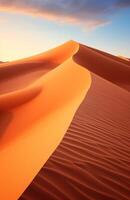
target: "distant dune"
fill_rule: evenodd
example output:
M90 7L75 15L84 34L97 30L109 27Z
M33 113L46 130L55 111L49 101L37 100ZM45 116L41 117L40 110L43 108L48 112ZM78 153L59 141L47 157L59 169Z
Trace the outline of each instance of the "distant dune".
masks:
M124 60L129 61L129 58L122 56L117 56L120 58Z
M19 198L21 200L112 200L128 200L130 196L130 155L130 147L129 143L130 139L130 92L130 65L129 61L89 47L79 44L73 41L70 41L54 49L39 55L13 62L0 64L0 77L1 81L0 88L0 108L1 112L0 121L1 125L0 168L0 182L1 188L0 195L0 199L9 200L15 200Z

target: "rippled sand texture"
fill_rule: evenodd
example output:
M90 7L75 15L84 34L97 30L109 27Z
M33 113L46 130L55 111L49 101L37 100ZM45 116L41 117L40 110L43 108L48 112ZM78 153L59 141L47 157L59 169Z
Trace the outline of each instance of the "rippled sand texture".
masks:
M76 113L74 118L61 143L37 175L33 181L20 198L20 200L130 200L130 94L128 91L130 87L130 66L129 62L120 58L109 55L109 54L80 45L80 48L74 59L74 61L92 71L92 82L91 87L84 101Z
M0 167L0 200L15 200L19 198L21 200L130 200L130 95L130 62L126 59L118 58L107 53L76 43L78 42L69 41L61 46L45 53L18 61L0 64Z

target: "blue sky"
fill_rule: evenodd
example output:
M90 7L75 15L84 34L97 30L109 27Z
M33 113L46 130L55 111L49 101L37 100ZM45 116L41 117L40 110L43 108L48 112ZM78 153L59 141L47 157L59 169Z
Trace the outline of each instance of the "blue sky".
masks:
M77 6L76 2L79 2L76 0L72 0L68 1L62 0L57 0L55 4L53 0L42 0L44 1L36 0L27 0L29 1L23 0L22 2L17 0L13 1L4 1L0 0L0 24L1 28L0 33L0 60L7 61L18 59L40 53L45 51L69 40L72 39L84 44L103 50L116 55L120 55L130 57L130 1L128 0L120 1L122 0L110 0L109 3L103 3L103 0L80 0L80 4Z

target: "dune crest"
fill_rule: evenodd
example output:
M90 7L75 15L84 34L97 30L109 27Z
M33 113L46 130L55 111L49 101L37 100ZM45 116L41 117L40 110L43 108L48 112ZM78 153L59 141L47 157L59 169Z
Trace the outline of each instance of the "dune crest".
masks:
M40 82L39 80L43 75L47 73L61 64L78 51L79 46L77 42L70 41L65 44L59 47L42 54L21 60L1 64L0 69L0 77L1 81L0 88L0 110L10 109L8 108L14 107L26 102L34 97L40 92L42 88L42 83L40 86Z
M53 200L93 200L129 200L130 194L130 171L129 167L130 163L130 148L129 144L130 138L130 122L129 124L130 116L130 94L127 90L130 86L128 78L125 82L125 80L128 67L122 60L103 52L103 53L97 50L91 50L90 48L80 45L79 51L74 55L73 60L77 63L92 71L91 75L92 81L90 89L81 105L75 115L69 128L60 144L51 156L29 186L22 195L19 200L40 200L44 199ZM118 65L120 70L118 75Z
M91 84L91 80L90 73L84 68L73 61L72 57L80 46L75 42L70 41L64 45L42 55L26 59L22 61L18 61L1 65L0 71L0 75L2 79L0 101L1 114L5 118L5 122L1 122L2 129L0 141L0 159L1 163L0 168L0 184L1 186L0 199L9 200L14 200L18 198L30 183L42 166L53 152L61 141L71 122L77 109L83 100ZM40 67L38 64L40 61ZM26 156L26 162L25 159L25 154Z
M59 200L77 199L88 200L92 199L99 200L103 199L122 200L128 200L129 192L129 160L128 162L130 149L128 144L130 127L129 126L129 103L130 97L129 93L130 85L130 67L129 62L106 53L77 43L78 42L70 41L58 47L38 55L16 61L0 64L0 78L1 82L0 87L0 123L1 127L0 138L0 187L1 185L0 199L9 200L14 200L18 199L24 190L27 189L21 197L21 199L32 200L52 199ZM27 187L36 175L36 177L28 189Z
M113 83L123 88L128 91L130 91L130 69L129 62L125 62L124 64L124 60L103 52L98 50L93 49L83 45L80 45L79 50L74 56L74 61L81 65L85 67L92 72Z
M119 55L118 57L124 60L129 62L129 59L126 57Z
M53 200L70 200L68 199L77 200L129 200L130 194L130 167L130 147L129 143L130 139L130 126L129 122L130 116L130 94L126 91L92 73L92 82L91 87L83 102L76 113L74 118L63 139L55 151L50 157L38 174L23 194L19 200L40 200L44 199Z

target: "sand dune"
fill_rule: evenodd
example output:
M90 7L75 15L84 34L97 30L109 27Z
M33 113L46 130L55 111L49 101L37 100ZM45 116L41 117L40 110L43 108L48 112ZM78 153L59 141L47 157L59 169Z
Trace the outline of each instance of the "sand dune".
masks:
M110 55L100 51L89 48L81 44L78 53L74 56L74 60L79 64L85 67L91 71L92 72L112 82L125 89L129 91L130 89L130 69L129 62L125 62L124 64L124 60L120 60L116 58L118 57L112 56L110 56Z
M99 200L129 200L130 194L130 168L129 170L130 162L130 149L129 145L130 139L130 126L129 122L130 118L130 104L129 106L130 95L128 92L105 80L93 74L92 75L92 85L84 101L77 112L65 136L59 146L43 167L31 184L23 194L19 200L53 199L58 200L63 199L68 200L72 199L81 200L88 200L92 199Z
M73 62L72 57L73 53L75 53L75 49L78 50L78 45L74 42L69 42L58 49L54 50L54 54L56 53L57 60L54 62L60 63L63 58L63 63L54 67L52 57L47 52L48 60L50 59L51 67L46 65L43 58L43 69L41 75L37 77L37 71L38 70L36 61L36 66L32 65L35 69L35 74L32 73L32 66L24 63L23 72L21 65L20 68L21 73L19 73L19 64L9 63L0 68L3 79L2 82L2 92L0 96L1 121L0 122L1 127L0 138L0 183L1 188L0 195L0 199L5 200L9 200L18 199L18 198L26 188L55 149L60 142L69 126L78 107L82 102L91 83L90 73L85 69ZM42 56L46 59L46 54ZM47 71L44 71L45 67ZM25 86L25 80L27 84ZM73 77L73 83L72 80L72 75ZM71 52L67 49L69 48Z
M115 56L106 52L100 51L102 50L95 49L91 47L87 47L97 52L102 54L103 55L115 60L115 61L119 62L123 62L125 64L130 65L130 64L127 59L123 59L122 61L122 58L126 58L127 57L119 56Z
M25 191L19 200L41 200L45 199L50 200L90 200L108 200L128 200L130 195L130 172L129 168L130 162L130 150L129 146L130 136L129 137L130 127L129 123L130 117L130 107L129 103L130 99L130 94L128 91L130 88L130 68L128 61L95 49L71 41L59 47L45 53L25 59L8 63L1 64L0 69L1 86L0 87L0 104L1 114L0 119L1 129L0 162L1 160L0 173L0 184L1 186L0 199L9 200L15 200ZM35 176L33 183L29 184ZM92 72L90 77L89 70ZM80 105L83 100L85 101Z
M1 64L0 69L0 78L1 82L0 87L0 109L4 107L5 109L10 107L15 106L14 103L18 105L24 102L25 102L35 96L40 90L40 83L39 78L51 70L55 68L73 55L78 49L78 44L75 42L71 41L59 47L45 53L28 58L22 60L11 62ZM33 83L37 80L38 80L38 84ZM13 91L15 91L15 94L13 94ZM33 84L32 86L30 85Z

